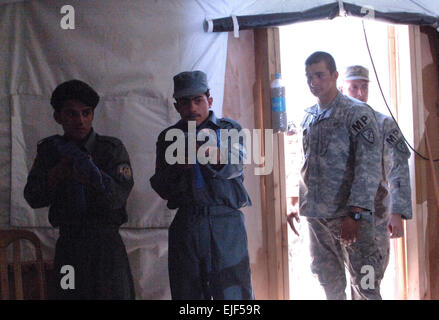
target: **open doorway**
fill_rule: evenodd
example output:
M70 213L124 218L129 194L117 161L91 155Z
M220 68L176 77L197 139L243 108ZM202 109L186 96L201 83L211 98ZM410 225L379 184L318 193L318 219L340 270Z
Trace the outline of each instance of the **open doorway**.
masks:
M343 72L347 66L359 64L368 68L370 72L369 103L375 110L388 115L390 114L381 95L364 38L362 20L358 18L349 18L343 17L328 21L320 21L300 23L280 28L280 52L282 67L282 77L286 86L286 97L288 120L293 122L299 130L305 108L315 104L316 99L310 92L306 83L304 62L309 55L315 51L325 51L331 53L335 59L340 76L338 86L342 85ZM401 61L395 46L395 28L399 37L408 36L408 29L404 26L395 26L384 23L369 20L364 22L374 63L383 92L393 115L398 121L398 92L397 88L399 71L399 67L410 68L409 61ZM316 278L310 272L310 262L308 232L305 220L298 225L299 238L288 227L290 299L325 299L325 295ZM384 299L400 299L404 297L404 256L404 252L401 248L403 240L391 240L391 246L390 261L381 285L381 294ZM291 195L298 194L298 186L299 172L302 162L300 134L286 137L285 144L285 161L287 194ZM350 297L349 284L346 289L348 300ZM409 48L399 48L399 50L408 52ZM400 46L409 42L402 40Z

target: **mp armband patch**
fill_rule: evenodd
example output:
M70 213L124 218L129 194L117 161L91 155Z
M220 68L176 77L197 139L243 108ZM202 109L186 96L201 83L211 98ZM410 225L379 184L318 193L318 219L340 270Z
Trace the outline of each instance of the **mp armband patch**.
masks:
M351 127L351 131L354 135L358 135L358 134L368 142L372 144L375 143L375 133L373 129L369 127L368 126L370 122L370 119L368 115L363 115L359 117L352 123Z
M356 135L360 133L370 122L369 116L366 115L362 115L362 116L358 118L352 123L351 128L352 132Z
M398 129L394 129L385 137L385 141L392 147L395 147L397 151L406 155L410 155L410 152L405 142L401 133Z
M117 168L117 175L120 180L127 181L131 180L132 176L132 172L131 167L126 163L122 163L124 164L120 164Z
M385 141L390 145L393 146L398 140L400 136L400 134L399 130L395 129L385 137Z

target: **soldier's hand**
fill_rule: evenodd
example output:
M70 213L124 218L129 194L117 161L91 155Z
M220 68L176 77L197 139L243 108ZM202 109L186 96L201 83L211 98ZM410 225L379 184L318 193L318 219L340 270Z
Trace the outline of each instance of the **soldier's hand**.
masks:
M293 232L298 236L300 236L297 230L296 229L294 224L294 220L295 220L299 223L300 223L300 219L298 213L296 212L292 212L287 215L287 220Z
M79 171L75 166L73 166L72 171L72 177L78 182L83 185L91 185L91 183L84 174Z
M211 164L216 168L219 168L223 166L220 164L221 154L220 148L211 146L209 147L207 147L205 151L205 157L208 158L211 156L212 156L212 160Z
M349 246L354 243L355 243L358 237L358 233L360 226L360 221L356 221L350 217L346 216L342 222L340 229L339 237L341 242L344 246Z
M101 173L98 167L95 165L90 156L86 158L75 162L73 166L73 176L76 180L82 184L92 186L96 189L103 189L104 187Z
M396 214L392 213L387 224L388 229L390 233L390 238L399 238L403 236L404 234L403 226L402 222L402 218L400 214Z
M217 147L215 147L211 149L211 152L216 152L216 156L217 162L216 164L220 164L221 156L221 149Z
M296 203L295 205L289 204L288 208L287 221L291 228L294 233L298 236L300 236L294 225L294 221L295 219L297 223L300 223L299 211Z
M71 161L74 162L89 158L86 152L81 151L79 147L72 141L67 141L69 142L59 142L55 144L56 149L58 153L61 157L67 158Z
M63 157L59 160L59 161L54 167L49 170L48 175L48 181L49 187L53 188L55 186L61 181L70 177L72 173L72 168L71 164L69 160Z

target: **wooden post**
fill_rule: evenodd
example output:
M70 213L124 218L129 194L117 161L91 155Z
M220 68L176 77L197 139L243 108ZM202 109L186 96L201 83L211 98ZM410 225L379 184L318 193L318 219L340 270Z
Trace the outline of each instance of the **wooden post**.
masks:
M413 156L410 160L414 169L414 177L411 184L415 194L414 201L414 210L413 219L406 222L406 228L407 284L407 299L429 299L429 256L426 239L427 235L425 226L427 221L428 211L426 195L428 194L428 185L427 162L417 156ZM423 141L426 128L425 123L425 114L423 101L422 78L422 56L419 26L409 26L409 38L410 52L413 117L414 148L425 155L425 150Z
M284 134L274 134L273 141L273 169L272 173L261 176L261 190L263 217L264 246L267 252L268 266L268 299L289 299L288 252L287 224L286 219L286 196L285 173L284 140ZM270 84L276 72L280 72L280 58L279 29L275 28L255 29L255 53L256 81L255 100L257 109L255 123L263 130L272 128L271 117ZM261 149L263 153L265 143L263 140ZM261 139L265 139L263 133ZM263 155L266 157L271 155Z
M395 31L395 26L391 25L388 25L389 57L389 67L390 99L391 106L390 107L395 119L398 120L399 102L401 98L399 93L403 89L399 85L400 80L399 55L399 47L397 44L397 35ZM394 287L397 293L395 297L397 299L407 299L407 286L406 271L405 236L394 240L391 244L394 251L395 263L397 267L395 273L396 282Z

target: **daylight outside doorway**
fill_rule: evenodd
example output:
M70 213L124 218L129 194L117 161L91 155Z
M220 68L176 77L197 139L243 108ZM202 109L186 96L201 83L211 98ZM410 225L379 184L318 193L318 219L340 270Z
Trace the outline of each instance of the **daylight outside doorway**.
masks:
M285 170L287 194L298 195L298 186L299 172L302 162L300 134L300 124L304 114L304 109L314 104L317 100L310 92L306 82L304 62L309 55L316 51L325 51L330 53L335 59L340 76L338 86L342 86L343 72L347 66L359 64L368 68L370 72L369 103L375 110L388 115L390 114L381 95L367 48L364 36L362 20L358 18L346 17L341 17L333 20L299 23L287 26L280 27L280 48L282 77L286 87L286 100L288 116L288 120L293 122L298 130L299 134L285 137ZM396 87L398 73L398 68L408 68L409 61L401 61L395 49L395 34L399 37L408 37L408 26L396 26L376 21L364 20L364 24L373 60L381 86L392 113L397 120ZM305 218L301 217L301 221L298 225L299 238L288 228L290 299L294 300L307 299L325 299L325 295L317 280L310 271L310 261L308 233ZM402 299L401 277L404 272L400 250L395 240L391 240L391 251L390 262L381 285L381 294L384 299ZM396 41L396 46L407 45L408 41ZM346 291L348 299L350 299L349 284ZM408 48L399 48L399 50L408 52ZM347 284L349 279L347 271Z

